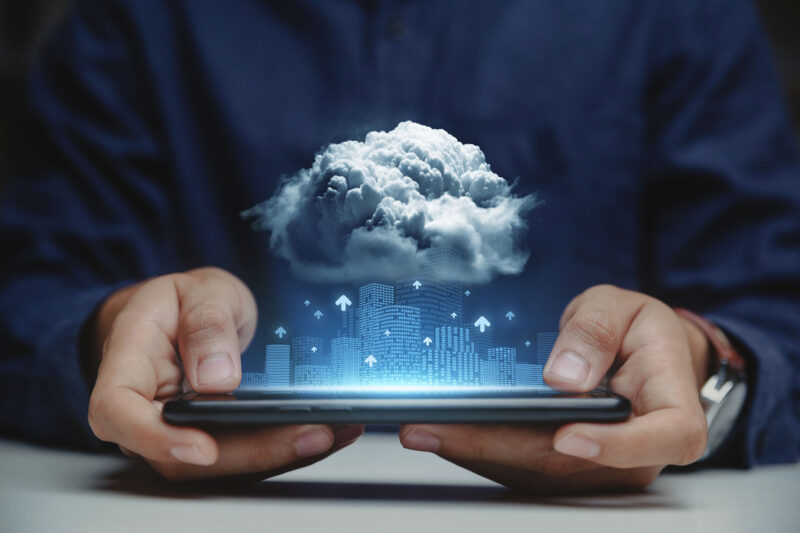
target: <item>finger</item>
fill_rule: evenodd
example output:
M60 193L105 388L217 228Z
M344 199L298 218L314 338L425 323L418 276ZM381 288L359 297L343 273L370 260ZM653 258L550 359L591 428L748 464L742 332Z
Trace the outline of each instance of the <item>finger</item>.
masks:
M630 325L646 302L647 298L632 292L609 286L597 286L586 291L573 301L567 308L562 319L561 330L550 357L543 371L543 376L548 385L561 390L574 391L589 391L598 386L614 362L620 349L622 342Z
M677 465L687 465L699 459L705 449L707 430L705 419L702 415L687 417L683 409L671 408L656 411L620 424L603 425L599 424L572 424L559 429L554 438L554 448L561 453L590 460L599 464L616 468L632 468L672 464Z
M577 458L554 453L552 445L554 429L545 427L498 425L407 425L400 428L399 437L402 445L408 449L435 453L441 457L456 463L466 462L490 464L500 467L514 468L554 475L567 471L580 471L598 468L597 464Z
M221 270L204 268L196 270L176 278L176 287L179 300L178 343L181 360L189 383L194 391L206 393L223 393L232 391L238 386L241 379L241 354L253 337L257 316L255 302L248 289L235 277Z
M177 463L173 461L162 462L156 461L151 462L154 468L168 479L175 481L194 479L248 475L254 479L262 479L277 472L288 470L287 466L322 455L331 450L336 438L331 427L323 425L307 425L305 426L275 426L250 429L235 429L216 432L214 436L219 447L219 459L215 464L208 466L199 466Z
M174 347L175 340L171 333L177 328L178 300L173 281L168 276L147 282L129 300L124 309L119 312L107 337L96 383L90 400L89 421L94 432L101 440L112 441L136 454L151 460L180 461L206 465L217 460L217 447L212 438L200 430L170 426L163 422L158 405L154 400L160 393L169 392L177 381L180 372Z
M95 389L90 402L89 419L93 431L101 440L114 442L124 449L153 461L209 465L214 463L218 456L217 445L209 435L197 429L170 426L163 422L160 412L155 405L143 397L137 392L123 386Z
M554 447L563 453L592 460L600 464L622 468L669 464L687 464L699 458L705 449L707 437L707 424L698 398L690 355L681 323L664 304L648 304L633 322L621 349L622 356L625 360L610 382L612 390L626 397L632 402L635 414L629 421L619 424L572 424L559 429L554 440Z

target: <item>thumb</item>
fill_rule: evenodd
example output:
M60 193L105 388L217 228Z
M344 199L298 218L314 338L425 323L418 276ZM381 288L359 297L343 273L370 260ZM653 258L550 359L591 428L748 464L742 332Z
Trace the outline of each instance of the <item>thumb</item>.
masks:
M216 269L199 269L188 273L177 283L180 305L177 337L180 356L188 382L194 391L205 393L223 393L232 391L239 385L241 378L241 353L253 337L256 320L256 308L251 294L243 284L229 273Z

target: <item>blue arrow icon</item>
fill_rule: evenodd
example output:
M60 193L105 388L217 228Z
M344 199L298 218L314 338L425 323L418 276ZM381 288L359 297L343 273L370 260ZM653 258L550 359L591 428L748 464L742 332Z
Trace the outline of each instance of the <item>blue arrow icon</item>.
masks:
M528 340L527 339L524 343L524 344L526 347L530 347L531 346L531 342Z
M454 319L457 318L457 313L453 312L450 316Z
M485 332L486 328L491 326L491 324L484 316L480 316L476 322L475 321L474 326L479 328L481 333Z
M417 290L419 290L422 285L420 281L418 280L417 280L411 285Z
M373 364L377 363L377 359L372 355L370 355L363 361L368 364L371 369L373 365Z
M304 305L308 307L309 306L311 302L308 299L304 301Z
M351 305L352 303L350 299L345 295L342 295L336 300L335 305L340 306L342 312L346 311L347 306Z
M316 353L318 350L316 346L313 346L311 349L312 353Z
M509 310L505 315L505 316L509 321L515 318L515 314L511 311Z
M427 346L431 346L429 345L433 342L431 338L430 340L430 337L426 337L423 341L423 343Z
M287 331L281 326L280 326L276 329L275 334L277 335L282 339L285 334L286 336Z
M316 310L314 314L314 317L318 319L318 320L322 318L323 314L320 310Z
M390 331L387 329L386 331L385 329L384 335L388 337L390 335Z
M471 292L469 290L465 290L464 294L466 295L464 296L470 296Z

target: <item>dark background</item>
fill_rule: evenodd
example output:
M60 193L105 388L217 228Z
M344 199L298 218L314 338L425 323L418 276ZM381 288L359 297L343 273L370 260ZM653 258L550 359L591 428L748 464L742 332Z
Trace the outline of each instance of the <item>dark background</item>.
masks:
M30 61L47 32L58 20L70 3L70 0L0 0L0 187L11 168L12 158L15 148L15 131L24 117L21 113L20 101L25 74ZM796 0L758 0L758 5L771 40L775 57L796 128L800 135L800 3Z

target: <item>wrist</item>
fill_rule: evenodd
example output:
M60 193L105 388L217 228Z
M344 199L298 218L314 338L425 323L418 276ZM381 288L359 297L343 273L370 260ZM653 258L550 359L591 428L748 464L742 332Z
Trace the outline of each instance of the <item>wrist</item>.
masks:
M712 348L708 338L704 332L694 323L679 313L679 318L687 335L688 342L692 359L692 365L696 380L698 390L700 390L713 373L712 366L713 359L711 356Z

